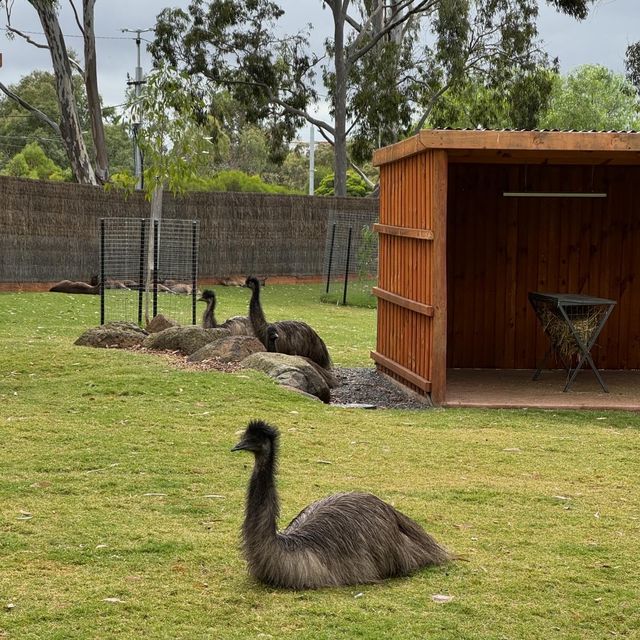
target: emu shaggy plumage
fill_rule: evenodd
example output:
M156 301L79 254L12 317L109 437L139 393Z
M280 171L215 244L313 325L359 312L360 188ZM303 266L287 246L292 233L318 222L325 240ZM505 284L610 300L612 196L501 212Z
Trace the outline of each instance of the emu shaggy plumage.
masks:
M269 351L306 357L325 369L331 369L331 360L326 345L314 329L304 322L291 320L268 323L264 315L260 300L260 284L256 277L249 276L246 280L246 286L251 289L252 294L249 306L249 315L255 334L265 347Z
M374 495L362 493L339 493L313 503L306 508L282 531L278 533L276 523L279 513L279 502L275 482L278 440L278 430L262 421L249 422L243 437L231 451L248 450L255 455L255 463L248 489L245 518L242 530L243 548L250 574L256 579L271 586L294 589L306 589L377 582L389 578L408 575L427 566L440 565L451 559L450 554L415 522Z
M254 335L253 328L249 318L241 316L235 316L226 320L222 325L218 324L215 317L216 297L214 290L205 289L198 301L205 301L207 306L203 314L202 323L203 328L224 328L230 330L231 335Z

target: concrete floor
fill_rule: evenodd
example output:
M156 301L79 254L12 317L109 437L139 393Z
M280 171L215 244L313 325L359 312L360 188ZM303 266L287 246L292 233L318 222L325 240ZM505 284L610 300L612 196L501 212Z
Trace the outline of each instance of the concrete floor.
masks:
M640 371L600 371L601 375L610 393L604 393L591 369L581 371L568 392L563 392L567 373L561 370L543 371L538 381L532 381L534 370L458 369L450 369L447 373L447 400L444 406L457 407L513 408L597 409L612 409L640 411Z

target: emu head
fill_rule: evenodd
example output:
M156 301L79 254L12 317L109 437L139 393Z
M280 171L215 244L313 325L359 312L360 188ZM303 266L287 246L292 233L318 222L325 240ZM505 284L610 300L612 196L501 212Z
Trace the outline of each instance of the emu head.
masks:
M240 440L230 451L248 450L258 456L267 454L276 447L279 435L278 430L274 427L261 420L253 420L248 425L243 435Z
M260 286L260 282L259 281L256 277L252 276L248 276L246 279L245 284L244 286L252 290L252 291L259 290Z
M208 302L212 300L215 302L216 298L215 294L213 290L212 290L207 289L202 292L201 297L197 300Z

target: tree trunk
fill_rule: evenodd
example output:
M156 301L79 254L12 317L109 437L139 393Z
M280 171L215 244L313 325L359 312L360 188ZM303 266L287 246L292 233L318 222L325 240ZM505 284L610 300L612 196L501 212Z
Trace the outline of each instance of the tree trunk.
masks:
M335 52L334 56L336 88L335 86L335 95L334 116L335 120L334 129L334 195L339 196L346 196L346 174L348 165L346 132L347 86L348 67L345 52L344 34L345 20L342 10L343 2L336 1L333 8L334 18L334 38Z
M100 99L98 89L94 24L94 10L95 0L83 0L83 29L84 33L85 81L94 145L96 154L95 171L98 181L103 184L108 181L108 159Z
M63 36L55 9L55 4L46 0L28 0L38 13L49 46L55 77L57 95L61 113L61 120L60 127L63 143L75 177L78 183L96 185L97 181L82 135L73 93L71 67Z
M162 212L164 185L159 179L151 195L151 216L149 230L147 273L147 279L145 285L145 318L147 325L152 318L149 310L151 293L151 287L154 276L154 262L155 240L154 230L156 221L160 222L162 218Z

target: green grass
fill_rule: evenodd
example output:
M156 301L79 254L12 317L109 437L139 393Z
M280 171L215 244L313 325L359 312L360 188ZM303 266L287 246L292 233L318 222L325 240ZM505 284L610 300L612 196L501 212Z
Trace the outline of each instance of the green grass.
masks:
M72 343L85 327L97 323L97 298L46 294L1 294L0 309L0 637L25 639L252 638L405 638L458 639L543 638L590 639L638 637L640 505L640 415L620 413L443 410L369 412L328 407L283 390L258 373L225 374L174 370L161 358L125 352L74 347ZM467 561L381 584L299 593L267 589L249 580L238 546L245 490L251 466L249 456L229 452L244 424L255 416L277 423L283 435L279 482L284 524L309 502L330 492L352 489L373 491L411 516ZM366 365L374 340L374 310L321 305L317 287L267 286L263 295L268 318L303 317L325 337L337 365ZM219 288L220 319L246 310L247 290ZM455 596L447 605L431 601L434 593Z
M346 302L349 306L373 309L377 308L377 299L371 292L372 287L376 284L376 280L362 280L358 278L348 281ZM344 282L336 281L330 282L330 289L328 293L323 288L320 297L321 302L336 305L343 305L344 295Z

